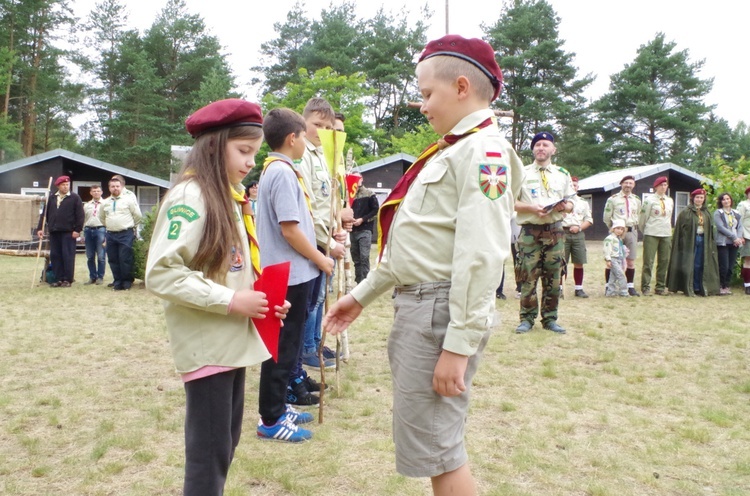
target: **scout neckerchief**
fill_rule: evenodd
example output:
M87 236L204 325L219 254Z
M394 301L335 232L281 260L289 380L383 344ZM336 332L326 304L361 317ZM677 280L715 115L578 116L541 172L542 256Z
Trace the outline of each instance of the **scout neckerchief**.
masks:
M465 133L460 135L448 134L436 142L427 147L399 180L380 208L378 214L378 242L379 250L378 261L382 258L387 240L388 234L396 212L413 182L428 160L440 150L456 143L461 139L482 129L492 124L492 118L488 118L478 125Z
M250 246L251 261L256 277L260 277L262 270L260 262L260 250L257 238L254 220L252 216L253 215L242 213L243 219L245 225ZM244 195L232 187L230 189L233 200L238 202L239 204L244 205L249 203L249 199Z
M270 156L265 159L263 166L263 170L262 173L264 173L266 169L272 162L277 161L281 162L285 164L290 167L295 174L302 190L304 194L306 203L309 211L312 216L312 209L311 200L306 188L304 182L303 178L301 174L293 165L289 163L284 160L277 157L270 157Z
M665 216L667 215L665 207L665 201L663 196L659 198L661 205L661 207L662 215Z
M547 171L546 167L538 167L538 171L539 171L543 186L544 187L546 192L549 193L549 182L547 176Z
M722 214L724 222L726 227L733 228L734 226L734 211L730 209L728 213L726 210L722 210Z

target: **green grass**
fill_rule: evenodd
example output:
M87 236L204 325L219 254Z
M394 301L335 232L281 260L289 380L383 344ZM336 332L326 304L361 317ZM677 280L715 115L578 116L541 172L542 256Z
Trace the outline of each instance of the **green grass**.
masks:
M507 300L496 303L500 318L474 381L466 445L481 494L502 496L571 495L623 496L704 495L732 496L750 494L750 366L747 353L750 337L750 299L737 288L729 297L689 298L682 296L604 299L599 244L591 243L584 287L592 298L574 299L571 280L567 281L559 322L569 330L563 337L543 330L539 324L526 336L512 333L518 322L518 301L512 297L513 279L509 263L506 281ZM75 283L71 289L29 288L35 260L0 255L0 493L12 495L127 495L182 494L184 391L172 364L160 301L140 287L123 294ZM323 424L313 423L314 441L294 446L256 440L258 366L248 369L244 430L226 486L227 495L429 495L429 481L402 477L395 472L391 426L391 384L385 346L392 315L388 293L367 310L349 332L352 357L340 372L338 389L327 393ZM77 258L77 280L86 281L85 259ZM327 382L335 384L335 374L328 373Z

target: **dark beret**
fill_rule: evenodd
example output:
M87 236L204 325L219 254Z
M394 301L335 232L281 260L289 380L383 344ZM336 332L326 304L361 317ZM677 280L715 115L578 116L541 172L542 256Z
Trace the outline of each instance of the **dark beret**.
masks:
M623 182L627 180L631 180L635 182L635 180L634 176L630 175L627 175L622 178L619 184L622 185Z
M690 193L691 197L693 197L697 195L705 195L707 194L705 190L701 188L699 188L694 190Z
M745 194L747 197L748 193L750 193L750 187L748 187L747 189L746 187Z
M203 134L225 128L243 126L251 126L262 127L263 120L261 108L258 104L239 99L227 99L214 102L198 110L188 117L185 122L186 129L191 136L196 138Z
M546 140L551 142L554 143L555 139L553 134L549 132L542 132L538 133L532 138L531 143L531 148L533 149L536 143L541 140Z
M655 188L660 185L660 184L665 183L668 181L667 177L663 176L660 176L654 180L653 187Z
M439 39L429 42L419 58L419 62L435 56L451 56L459 58L468 62L480 69L490 80L495 89L493 100L499 96L502 84L502 72L496 60L493 48L486 41L476 38L468 39L458 35L447 35Z
M55 186L59 186L62 183L66 182L70 182L70 180L69 176L64 175L59 177L55 180Z

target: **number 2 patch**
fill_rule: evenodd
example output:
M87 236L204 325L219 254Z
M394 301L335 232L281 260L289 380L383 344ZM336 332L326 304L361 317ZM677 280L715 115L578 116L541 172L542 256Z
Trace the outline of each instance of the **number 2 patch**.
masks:
M181 228L181 222L177 220L174 220L170 222L168 233L168 239L176 240L179 236Z

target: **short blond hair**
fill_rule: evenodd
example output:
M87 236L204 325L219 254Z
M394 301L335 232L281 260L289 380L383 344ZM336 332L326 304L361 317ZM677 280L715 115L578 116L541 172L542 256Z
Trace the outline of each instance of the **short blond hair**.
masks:
M462 76L467 78L479 97L491 104L494 97L495 90L489 78L478 68L472 64L459 58L450 56L434 56L419 63L421 64L431 60L435 77L446 82L452 82Z

